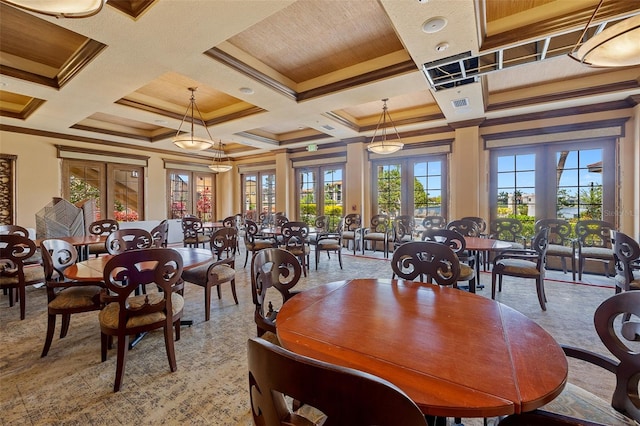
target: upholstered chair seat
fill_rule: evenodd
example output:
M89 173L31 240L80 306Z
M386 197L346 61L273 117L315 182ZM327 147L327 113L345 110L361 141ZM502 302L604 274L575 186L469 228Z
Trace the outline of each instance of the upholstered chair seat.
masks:
M70 287L58 293L55 299L48 303L48 308L56 310L65 309L69 310L74 309L89 308L95 306L99 298L99 294L101 290L100 286L94 285L96 286Z
M536 262L529 261L520 259L505 259L498 262L499 266L500 264L502 273L509 275L527 275L536 276L540 275L540 271L538 271Z
M119 317L120 305L117 303L109 303L99 314L99 320L101 327L117 330L119 326ZM132 316L127 320L126 329L150 325L165 320L166 316L161 310L150 314L138 316ZM147 304L153 305L160 302L165 298L162 292L154 292L137 296L132 296L126 299L131 311L143 307L146 299ZM177 315L184 308L184 300L182 296L176 293L171 293L172 309L173 315Z
M207 275L210 265L211 264L206 264L193 268L183 271L183 279L188 282L202 282L207 280ZM226 264L214 266L211 271L217 281L229 281L235 277L235 270Z

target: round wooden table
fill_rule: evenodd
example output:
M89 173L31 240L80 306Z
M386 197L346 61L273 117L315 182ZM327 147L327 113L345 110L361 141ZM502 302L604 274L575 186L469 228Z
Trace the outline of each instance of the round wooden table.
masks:
M103 278L104 267L112 255L103 255L83 261L75 263L64 270L64 276L70 279L80 281L101 281ZM170 248L181 254L183 261L183 269L187 269L199 266L212 260L212 253L209 249L182 247Z
M450 417L489 417L530 411L554 399L563 389L567 379L568 367L565 355L553 337L534 322L514 309L484 297L455 289L430 284L386 279L353 279L319 286L296 295L283 305L277 317L277 334L282 345L291 351L327 362L368 372L388 380L398 386L412 398L425 414Z

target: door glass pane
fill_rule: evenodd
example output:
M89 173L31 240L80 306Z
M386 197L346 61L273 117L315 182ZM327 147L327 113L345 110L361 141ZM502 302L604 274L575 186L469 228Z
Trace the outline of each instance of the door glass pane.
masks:
M170 204L170 218L172 219L181 218L190 212L190 174L176 172L170 174L170 186L169 190Z
M214 194L212 193L213 183L213 176L199 175L195 177L196 183L196 216L200 218L203 221L213 221L213 212L214 204L213 206Z
M103 218L100 211L101 202L100 197L100 184L102 177L102 173L103 167L99 166L87 166L76 164L72 164L69 168L69 187L70 191L69 201L74 204L80 202L90 199L96 199L97 219Z
M275 174L270 173L268 174L261 174L261 207L263 212L270 214L275 214Z
M497 172L496 217L503 217L518 218L524 225L523 235L532 235L536 212L535 209L536 201L535 178L535 154L528 154L500 155L497 159Z
M323 215L327 216L328 222L328 226L330 230L336 230L338 226L340 219L343 215L343 198L342 194L343 178L343 172L342 168L337 168L334 167L323 170L323 180L324 200Z
M257 176L253 175L248 175L244 177L244 213L247 218L256 222L258 219L256 212L257 204Z
M426 161L414 163L413 171L414 187L413 201L414 207L413 216L416 224L421 224L423 217L433 215L442 215L442 188L441 161Z
M557 217L574 221L580 219L593 219L602 220L603 187L602 183L603 169L603 149L593 149L556 152L556 172L557 202L556 207Z
M115 169L113 175L114 176L113 189L114 193L113 218L118 221L130 222L139 220L140 216L141 202L141 198L138 190L140 186L140 178L141 170L134 170L129 168L125 169Z
M387 214L391 220L400 214L401 204L401 189L402 185L401 172L401 164L386 164L377 166L377 193L378 209L377 213L382 214Z
M298 179L300 187L299 196L299 204L298 209L300 217L300 220L312 226L315 222L317 205L316 195L317 189L316 174L312 171L302 171L298 173Z

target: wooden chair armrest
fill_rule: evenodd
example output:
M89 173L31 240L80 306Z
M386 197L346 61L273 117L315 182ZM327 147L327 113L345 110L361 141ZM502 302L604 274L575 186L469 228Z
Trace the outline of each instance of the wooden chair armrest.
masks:
M494 261L494 266L499 260L506 259L518 259L535 261L538 257L538 253L534 250L528 249L506 249L501 251L495 256Z
M63 288L76 287L93 286L97 286L104 287L104 283L101 281L46 281L46 286L49 288Z
M617 370L619 363L618 361L612 359L597 353L583 349L565 345L560 345L567 356L585 361L605 369L615 374Z
M207 271L207 275L209 275L212 269L217 266L222 265L228 265L232 268L235 269L235 258L231 257L223 259L214 262L210 264Z

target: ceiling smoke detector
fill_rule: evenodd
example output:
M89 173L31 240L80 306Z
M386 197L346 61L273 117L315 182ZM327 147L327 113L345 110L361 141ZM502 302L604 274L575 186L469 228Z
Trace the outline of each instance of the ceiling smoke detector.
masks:
M422 30L426 33L430 34L440 32L447 24L447 19L443 17L434 17L424 22L422 26Z

